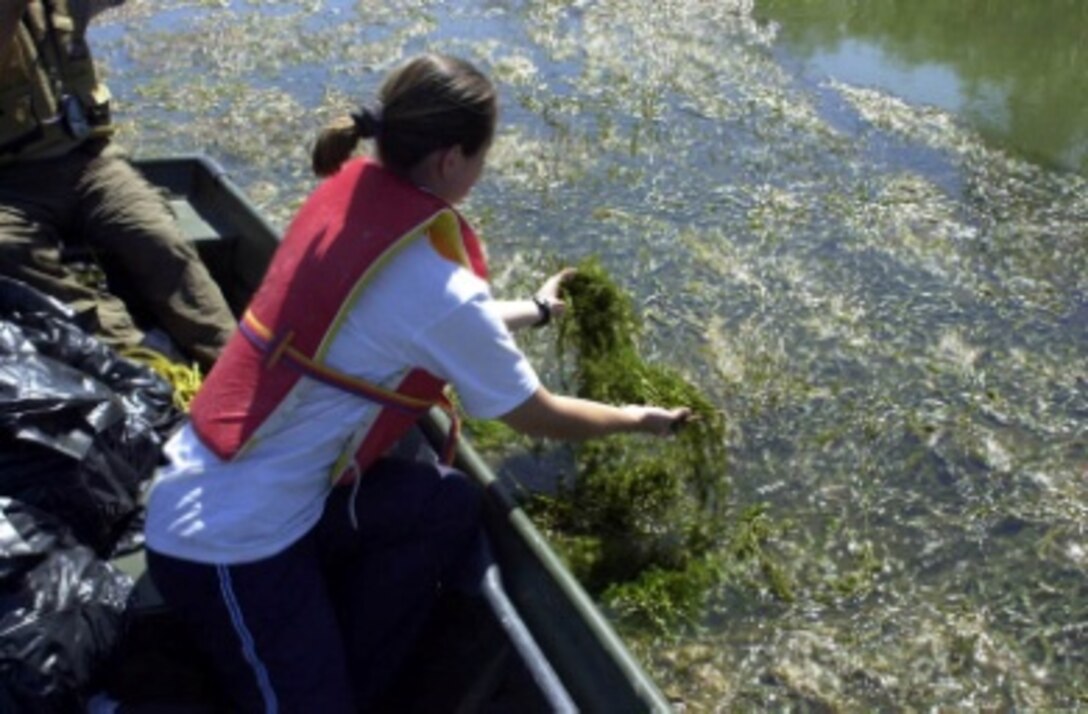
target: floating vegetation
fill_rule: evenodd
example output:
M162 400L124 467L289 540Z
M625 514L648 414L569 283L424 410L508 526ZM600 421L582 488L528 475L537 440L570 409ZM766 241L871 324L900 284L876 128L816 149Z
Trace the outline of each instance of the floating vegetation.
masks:
M172 387L172 400L175 407L184 413L188 412L191 403L204 380L199 365L195 363L189 365L174 361L156 350L146 347L130 347L121 350L121 356L129 360L148 366L167 381Z
M583 583L621 613L664 628L699 615L711 586L717 582L714 554L725 532L727 487L724 418L700 390L676 371L644 362L639 353L638 342L641 326L628 297L616 286L595 260L580 263L577 273L563 285L570 308L558 331L559 359L572 370L573 391L580 397L615 404L654 404L668 407L689 406L693 418L669 440L650 440L642 437L618 436L578 445L574 450L576 475L553 496L539 498L535 509L545 521Z

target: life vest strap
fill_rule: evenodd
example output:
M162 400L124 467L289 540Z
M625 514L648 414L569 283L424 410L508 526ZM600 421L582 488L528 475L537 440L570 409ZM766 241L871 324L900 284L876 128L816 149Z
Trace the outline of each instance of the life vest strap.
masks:
M253 346L266 355L264 365L267 369L281 361L305 375L322 383L376 403L418 417L435 405L444 410L450 418L451 426L440 455L441 463L452 464L460 431L460 421L455 408L448 398L443 395L435 401L420 399L387 389L322 364L291 345L294 333L288 329L277 334L262 323L251 311L247 310L239 324L239 331Z
M248 310L239 325L240 331L256 348L267 355L264 361L265 367L271 367L281 361L305 375L330 386L356 395L384 406L420 416L432 406L433 402L408 396L382 387L332 368L314 360L292 345L293 332L287 331L276 335L264 325Z

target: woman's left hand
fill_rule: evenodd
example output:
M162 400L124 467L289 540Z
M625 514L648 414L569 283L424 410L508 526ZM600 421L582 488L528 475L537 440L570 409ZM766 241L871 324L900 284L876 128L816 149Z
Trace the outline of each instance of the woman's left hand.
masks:
M576 273L576 268L569 267L563 269L546 279L535 295L539 298L546 301L550 309L552 317L561 317L567 309L567 304L559 297L562 284Z

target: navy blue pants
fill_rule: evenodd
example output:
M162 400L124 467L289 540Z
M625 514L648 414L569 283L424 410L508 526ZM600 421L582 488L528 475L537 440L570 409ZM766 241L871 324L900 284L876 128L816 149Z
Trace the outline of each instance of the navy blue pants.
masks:
M222 683L240 712L319 712L327 714L367 711L390 680L414 643L445 580L456 576L479 532L480 492L460 473L443 467L385 458L365 473L353 498L350 486L333 490L321 521L311 532L283 552L263 560L242 565L216 566L185 561L148 551L149 574L169 606L179 614L219 673Z

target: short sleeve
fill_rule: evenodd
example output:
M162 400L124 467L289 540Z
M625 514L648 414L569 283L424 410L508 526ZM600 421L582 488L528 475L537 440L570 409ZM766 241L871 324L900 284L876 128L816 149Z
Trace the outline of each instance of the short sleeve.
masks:
M466 412L474 418L496 418L513 410L536 392L540 385L537 374L519 348L494 307L494 302L488 293L480 292L417 333L414 340L423 367L453 385Z

